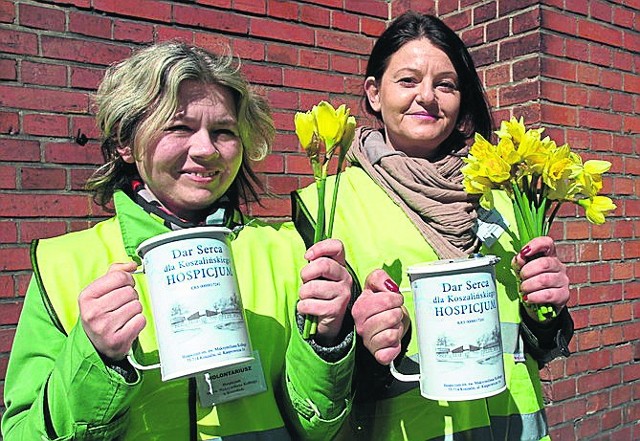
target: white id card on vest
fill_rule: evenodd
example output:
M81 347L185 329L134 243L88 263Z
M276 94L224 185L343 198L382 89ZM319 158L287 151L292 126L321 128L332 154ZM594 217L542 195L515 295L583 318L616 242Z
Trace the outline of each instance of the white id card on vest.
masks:
M199 399L201 407L211 407L226 402L257 394L267 390L265 378L258 351L253 351L254 360L249 361L208 371L208 372L197 374L196 379Z
M481 207L480 206L477 210L478 217L475 228L475 232L478 238L490 249L493 245L508 228L509 224L496 209L487 210Z

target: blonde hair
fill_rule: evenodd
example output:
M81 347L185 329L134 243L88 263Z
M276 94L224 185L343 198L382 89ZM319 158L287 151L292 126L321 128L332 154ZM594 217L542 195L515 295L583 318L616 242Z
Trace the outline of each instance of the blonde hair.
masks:
M247 162L263 159L269 151L275 135L275 129L268 105L264 99L252 92L231 55L217 56L202 48L178 42L164 42L140 50L131 57L112 66L107 70L95 96L97 111L96 120L102 135L102 152L106 163L96 171L87 182L87 188L93 192L95 202L106 208L114 192L119 189L128 190L131 178L138 176L135 164L124 163L116 148L129 146L136 155L140 146L153 141L164 125L174 116L178 106L178 92L180 84L186 80L195 80L207 84L223 85L231 90L235 100L240 138L243 145L243 157L241 169L228 192L230 199L238 205L239 199L248 200L248 194L257 200L258 196L253 185L262 186Z

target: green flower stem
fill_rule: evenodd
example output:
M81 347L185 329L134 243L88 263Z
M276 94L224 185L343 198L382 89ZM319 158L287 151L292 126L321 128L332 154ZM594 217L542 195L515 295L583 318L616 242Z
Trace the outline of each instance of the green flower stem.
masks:
M517 252L527 243L532 239L543 235L550 225L545 225L544 217L548 208L548 200L544 198L537 204L530 200L526 193L521 191L517 185L513 182L514 206L514 212L519 233L520 233L520 239L514 242L514 247ZM520 301L528 309L536 314L538 321L545 322L557 316L557 314L553 306L536 304L525 302L520 294ZM529 196L534 195L529 192Z
M339 185L342 169L343 163L345 156L343 152L341 151L338 158L338 162L336 174L335 184L333 190L331 207L328 224L327 233L326 237L331 239L333 229L335 212L336 208L338 191Z
M326 177L322 176L316 178L316 186L318 198L318 204L317 217L314 234L314 243L318 243L326 238L325 233L325 206L324 202L326 189ZM317 316L306 315L302 335L303 339L308 339L315 335L317 328Z

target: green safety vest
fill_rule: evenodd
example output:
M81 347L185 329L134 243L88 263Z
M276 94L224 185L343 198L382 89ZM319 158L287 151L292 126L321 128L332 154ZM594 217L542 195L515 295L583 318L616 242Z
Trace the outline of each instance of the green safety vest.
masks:
M277 385L281 380L285 352L291 336L288 311L295 311L295 297L285 293L298 292L299 280L296 268L303 267L304 244L291 226L267 226L257 221L242 230L231 244L238 281L253 349L259 352L268 390L258 394L204 409L199 404L193 378L161 382L159 369L141 373L140 389L131 403L126 423L125 440L185 440L189 439L244 440L282 440L289 439L277 401ZM51 316L60 330L68 335L78 321L79 313L77 301L78 293L93 280L105 274L111 263L129 261L135 254L136 247L145 239L167 231L166 227L154 220L123 193L119 192L114 195L118 214L113 218L99 223L91 229L40 241L34 247L32 253L35 274ZM136 354L139 362L150 364L158 362L157 346L146 281L142 274L134 274L137 288L147 324L138 338L139 344Z
M501 259L496 268L497 290L503 345L503 353L507 390L490 398L458 402L432 401L421 396L416 382L408 390L394 379L386 398L380 398L374 403L354 402L350 424L346 424L341 433L341 439L348 440L412 441L423 440L545 440L548 436L537 364L528 354L525 361L515 361L523 358L522 341L519 336L520 305L516 278L509 264L514 254L508 234L503 234L490 250L483 246L481 253L498 255ZM404 289L410 288L407 267L439 258L401 208L358 166L349 166L341 176L335 218L333 237L343 241L348 262L359 280L363 282L371 271L382 268ZM300 216L315 216L317 208L317 194L313 184L293 195L299 205L296 210ZM511 202L505 194L495 193L497 209L511 226L515 225ZM415 359L417 352L416 326L412 326L412 335L406 356ZM412 319L414 315L412 295L405 295L405 304ZM333 191L334 177L329 177L325 194L331 195ZM354 384L363 384L362 379L355 379ZM327 214L331 198L327 198Z

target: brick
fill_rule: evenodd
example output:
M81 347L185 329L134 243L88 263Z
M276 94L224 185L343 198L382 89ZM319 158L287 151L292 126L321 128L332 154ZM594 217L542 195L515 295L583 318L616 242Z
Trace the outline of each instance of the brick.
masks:
M113 20L110 18L95 14L82 12L78 13L74 12L70 12L69 17L69 31L75 33L95 37L106 39L111 39L112 35L112 30Z
M15 190L17 188L16 181L17 183L16 176L16 168L13 166L8 166L0 165L0 189Z
M75 137L79 136L78 131L79 129L82 135L83 134L90 139L97 139L101 136L97 127L95 119L93 116L86 116L78 115L72 117L71 122L71 130L70 135ZM75 144L75 138L74 141Z
M0 352L9 352L15 335L15 329L0 329Z
M617 29L594 22L585 20L577 20L577 27L576 36L608 45L616 47L622 46L622 34L621 30Z
M526 79L531 79L540 76L540 60L537 56L535 57L516 61L512 66L512 73L514 82L520 81Z
M247 64L243 64L242 70L248 81L255 84L261 84L274 86L283 84L283 69L279 67L275 67L262 65L251 65L250 68Z
M67 194L6 194L0 194L0 216L23 217L82 217L89 214L89 198L83 195Z
M599 392L601 393L592 394L586 397L586 413L589 415L606 409L609 403L608 397L608 393Z
M349 0L348 7L350 11L356 13L360 13L380 18L386 18L388 14L388 8L386 2L382 1L377 1L373 2L369 0ZM323 1L318 1L318 3L322 4L326 3ZM340 2L338 7L342 6Z
M284 19L289 20L299 20L299 11L300 5L297 4L290 1L282 0L268 0L267 5L267 15L272 17Z
M17 161L36 162L40 160L40 149L38 141L33 141L18 139L14 139L0 138L0 160L5 161Z
M4 80L8 80L12 81L17 79L17 61L8 59L0 59L0 79Z
M316 45L319 47L350 53L365 55L369 54L373 46L372 40L366 37L338 31L319 29L315 32L316 36Z
M6 29L0 29L0 52L5 53L14 53L28 55L36 55L38 51L38 42L36 34Z
M59 236L66 233L66 226L65 222L59 221L24 221L20 223L20 234L22 243L30 243L32 240Z
M605 389L611 386L621 383L622 377L622 370L614 367L603 371L584 375L578 378L577 383L578 389L578 393L582 394Z
M257 14L265 15L267 9L265 0L233 0L233 6L234 10L242 11Z
M65 13L61 10L51 8L47 8L26 4L19 4L19 13L20 25L28 27L60 32L64 31L65 23Z
M239 57L244 60L262 61L265 60L265 44L260 42L249 40L235 40L233 44L233 51L235 56Z
M380 36L386 28L385 21L371 18L367 17L360 17L360 28L362 34L364 35L376 37Z
M576 126L578 117L578 111L575 107L568 106L549 104L543 104L541 107L541 114L543 122L555 125ZM583 116L581 112L579 116ZM584 113L584 110L580 111Z
M74 168L70 170L70 190L84 190L87 179L92 175L96 168L82 169L84 168Z
M360 30L360 21L358 15L352 14L342 11L331 11L331 27L335 29L356 33Z
M594 264L590 266L590 283L605 282L611 280L611 268L609 263L604 263L602 264Z
M443 21L451 28L458 33L462 29L469 27L472 23L471 14L471 10L463 11L453 14L447 17L443 17Z
M21 65L21 78L24 83L44 85L55 86L65 86L67 82L66 75L67 70L65 66L59 65L40 63L36 63L27 61L23 61Z
M328 92L343 93L344 91L344 81L342 76L330 74L331 73L316 72L300 69L284 69L284 84L286 84L290 87L295 87L303 89L308 89L315 90L317 84L323 84L323 89Z
M5 271L20 271L30 269L30 258L29 247L19 246L9 246L7 247L0 248L0 270ZM4 195L0 195L1 199Z
M93 68L81 66L71 66L70 85L74 88L96 90L104 76L104 69L98 68Z
M576 35L577 31L577 25L575 17L569 14L549 9L542 9L540 15L541 27L546 30L552 30L563 34L572 35Z
M480 45L484 42L485 32L482 27L472 28L473 29L466 30L461 33L460 37L468 48L474 48Z
M120 20L116 20L114 24L113 34L115 39L119 41L128 41L136 43L147 44L152 43L154 39L154 30L152 25L139 23Z
M50 163L67 164L102 164L103 161L100 150L96 144L90 142L83 147L75 143L61 142L53 142L45 144L44 149L44 153L45 161Z
M215 29L220 32L231 32L245 35L249 33L249 18L239 14L196 7L177 5L173 5L173 16L176 23L184 24L190 26L196 26L208 29Z
M0 22L5 23L13 23L15 19L16 15L16 6L17 6L15 1L6 1L2 0L0 3Z
M276 155L270 154L263 160L257 163L252 163L252 168L255 172L266 173L280 173L284 172L284 155Z
M267 98L272 108L286 109L295 110L299 110L298 100L298 96L297 92L284 90L277 88L271 89L267 92Z
M203 35L201 33L197 39L191 30L177 28L159 25L155 25L155 30L157 41L163 41L172 40L181 41L189 44L194 43L206 48L211 48L207 42L213 38L220 37L209 34Z
M254 37L261 37L294 43L308 45L312 45L315 41L313 29L302 25L287 23L279 23L275 27L273 21L253 16L250 20L250 34Z
M336 72L340 72L352 74L357 75L363 75L365 72L361 72L359 66L360 66L359 59L351 56L344 56L337 54L330 54L330 61L331 69Z
M488 2L483 2L478 5L472 9L473 21L474 26L481 24L496 18L497 16L497 7L495 1L490 1Z
M524 82L502 89L499 94L499 102L501 106L505 106L517 104L537 99L539 95L537 82Z
M14 112L6 112L0 111L0 134L5 134L14 135L19 133L20 129L19 118L18 113Z
M285 195L289 195L290 192L298 188L299 188L299 181L297 177L291 176L275 176L271 175L273 176L268 176L266 182L268 191L274 194Z
M0 325L16 325L22 309L22 302L3 302L0 306Z
M57 112L67 112L74 113L85 112L88 107L88 96L84 94L79 93L45 89L39 89L28 87L19 87L0 85L0 106L11 107L24 109L41 110Z
M593 435L596 435L600 430L600 420L599 416L587 416L576 422L576 439L586 439Z
M59 168L38 168L22 167L20 177L22 189L28 190L57 189L65 190L66 184L66 170Z
M313 50L300 49L299 56L300 54L300 66L307 68L313 69L324 70L328 70L329 66L329 53Z
M23 116L23 133L31 135L38 135L50 137L64 137L68 136L68 121L67 117L61 115L57 115L37 113L36 114L30 113Z
M266 45L266 60L270 62L281 63L290 65L295 66L299 64L299 48L289 45L280 44L274 43L270 43Z
M276 136L273 151L276 152L292 152L296 153L301 151L301 147L299 146L299 142L296 135L291 133L281 133Z
M613 349L612 365L624 364L629 363L633 361L633 356L634 354L633 347L627 344L621 344Z
M331 11L327 8L310 5L300 5L300 21L306 24L310 25L326 27L330 26L331 18Z
M119 44L105 43L94 41L88 41L76 38L63 38L55 36L42 36L42 51L44 56L50 58L58 60L69 60L84 63L104 65L106 66L131 56L131 48Z
M541 74L552 78L574 82L576 81L577 75L577 64L573 62L568 62L560 59L545 57L544 55L541 60Z
M261 200L262 206L256 204L252 204L250 210L250 214L257 217L266 215L278 217L289 217L291 212L289 197L284 198L264 198Z
M589 324L593 326L597 325L608 324L610 321L610 306L602 306L600 307L594 307L590 309L589 314Z
M163 22L170 22L171 19L172 5L168 3L164 3L151 0L140 0L133 2L124 2L117 0L93 0L93 6L96 10L128 16L137 18L146 19Z

